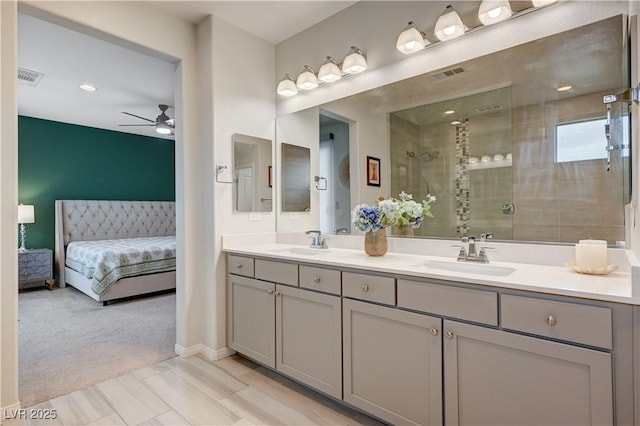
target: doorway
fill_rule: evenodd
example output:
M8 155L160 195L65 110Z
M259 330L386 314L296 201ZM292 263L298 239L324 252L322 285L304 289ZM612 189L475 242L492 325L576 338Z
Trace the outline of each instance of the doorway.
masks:
M330 233L349 232L351 226L350 155L350 133L349 123L325 112L321 111L320 115L319 156L319 175L316 179L316 187L319 193L320 217L320 228L323 233Z

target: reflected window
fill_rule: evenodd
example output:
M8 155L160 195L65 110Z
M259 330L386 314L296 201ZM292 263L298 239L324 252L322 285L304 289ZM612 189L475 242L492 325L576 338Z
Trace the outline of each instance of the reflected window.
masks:
M580 161L606 158L605 118L598 118L582 121L557 124L555 133L556 153L556 163Z

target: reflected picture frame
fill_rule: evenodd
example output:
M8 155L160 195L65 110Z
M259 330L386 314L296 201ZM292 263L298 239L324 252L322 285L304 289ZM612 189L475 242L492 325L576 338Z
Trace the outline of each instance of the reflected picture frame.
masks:
M367 185L372 186L381 187L380 174L380 163L381 165L380 159L372 156L367 156L367 163L366 167L367 171Z

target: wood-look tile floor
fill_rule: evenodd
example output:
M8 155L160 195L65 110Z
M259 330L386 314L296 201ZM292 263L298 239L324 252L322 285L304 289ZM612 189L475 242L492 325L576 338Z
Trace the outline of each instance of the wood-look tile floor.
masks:
M5 420L2 425L346 425L380 425L377 421L306 388L242 357L236 355L219 361L212 362L198 356L187 358L177 357L68 394L25 409L26 414L51 414L54 409L57 418L45 420L32 418Z

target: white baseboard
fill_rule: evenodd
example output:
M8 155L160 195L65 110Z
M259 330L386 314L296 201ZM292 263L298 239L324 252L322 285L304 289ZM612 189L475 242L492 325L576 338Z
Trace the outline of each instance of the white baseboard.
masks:
M21 405L19 401L15 403L1 408L0 415L0 425L5 421L15 419L25 419L23 414L21 412Z
M210 348L203 344L197 344L192 346L186 347L176 344L175 347L175 352L182 357L188 357L200 354L204 356L208 359L214 361L222 359L230 356L236 353L235 351L229 348L223 348L218 350L214 350Z

